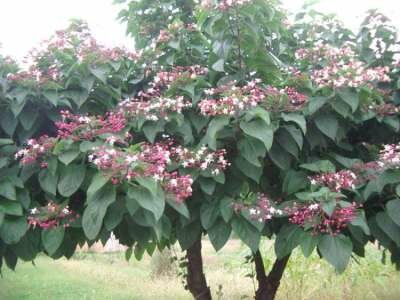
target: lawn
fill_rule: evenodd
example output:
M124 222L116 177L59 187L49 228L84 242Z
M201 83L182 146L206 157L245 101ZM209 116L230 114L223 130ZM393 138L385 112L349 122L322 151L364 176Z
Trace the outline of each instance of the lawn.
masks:
M163 267L160 271L170 271L163 275L159 274L162 261L159 255L156 259L144 258L140 263L133 259L127 263L124 259L124 253L110 253L106 254L86 252L79 252L70 260L63 259L54 261L44 256L37 257L34 266L30 263L19 263L16 272L5 270L0 281L0 300L17 299L97 299L191 299L189 293L184 290L180 277L174 274L175 267L170 265ZM306 260L297 252L292 256L277 299L400 299L400 276L391 265L381 265L381 252L370 245L367 257L357 262L353 260L345 273L339 276L335 274L330 266L318 259L317 254ZM251 265L244 264L244 257L248 254L248 250L236 240L232 240L223 250L215 255L208 241L204 242L204 257L208 281L212 288L216 299L251 299L254 292L253 280L245 275L252 273ZM265 243L266 265L273 261L273 252L269 243Z

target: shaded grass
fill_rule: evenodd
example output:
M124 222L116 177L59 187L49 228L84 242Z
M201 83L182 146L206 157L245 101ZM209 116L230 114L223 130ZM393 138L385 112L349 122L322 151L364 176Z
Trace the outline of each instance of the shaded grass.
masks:
M63 259L54 261L44 256L37 257L34 267L31 263L19 263L16 272L4 270L4 278L0 280L0 300L17 299L129 299L191 299L190 294L184 290L180 278L176 276L153 276L151 259L146 256L140 263L133 259L129 262L124 261L124 253L111 253L105 254L86 252L77 254L70 260ZM400 276L391 265L383 265L380 260L382 253L370 245L366 257L358 264L353 260L345 274L336 275L330 266L318 258L316 252L307 260L296 250L289 263L277 299L400 299ZM223 250L215 254L209 242L205 240L203 249L206 273L209 284L215 295L219 289L222 296L216 296L215 299L253 299L254 285L252 278L245 276L252 273L252 266L244 263L244 256L249 253L246 247L236 240L231 240ZM274 259L272 244L265 242L262 247L265 258L266 269L270 269ZM172 269L177 267L171 264Z

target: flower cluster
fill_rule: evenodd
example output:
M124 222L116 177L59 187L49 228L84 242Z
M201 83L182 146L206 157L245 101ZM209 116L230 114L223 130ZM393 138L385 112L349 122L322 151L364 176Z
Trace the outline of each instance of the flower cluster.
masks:
M347 170L342 170L335 173L328 173L318 174L310 177L311 184L316 184L328 187L331 191L339 192L343 189L354 189L357 182L357 177L353 171Z
M155 88L165 87L169 87L172 83L178 81L178 80L195 79L199 76L208 74L208 69L195 64L194 66L183 67L179 66L175 67L170 71L161 71L157 73L151 85Z
M348 45L341 48L336 48L326 44L321 43L310 49L299 49L296 53L296 58L301 59L306 59L319 66L312 71L311 78L318 87L341 87L345 86L356 87L373 82L389 82L391 78L387 75L389 72L389 67L384 67L368 68L366 64L358 60L354 52Z
M339 234L343 229L347 227L349 223L353 221L357 213L357 204L353 203L348 206L344 207L337 205L335 209L331 215L328 215L322 208L320 204L316 203L306 205L294 203L293 207L285 208L285 212L289 217L289 222L300 226L307 229L312 228L313 235L319 233L335 235Z
M106 115L105 118L95 116L75 115L68 111L60 111L62 120L55 123L58 130L58 137L65 139L72 139L76 141L83 140L90 140L102 134L111 133L119 133L126 127L126 120L122 112L115 113L111 112Z
M229 166L229 162L225 158L226 154L226 150L222 149L212 152L204 146L197 150L190 150L183 147L180 146L176 147L171 147L171 155L173 160L178 162L183 168L198 168L201 170L210 170L212 175L217 175L224 170Z
M379 166L384 169L396 169L400 168L400 144L390 144L388 145L384 145L384 147L380 152L378 162Z
M219 9L221 11L226 11L233 8L244 5L251 2L253 0L220 0L215 6L215 8ZM201 7L204 9L208 9L213 8L214 4L214 1L210 0L203 0L201 3Z
M26 147L20 150L15 154L15 158L20 160L22 165L27 165L32 164L38 161L43 157L50 153L54 147L56 140L55 138L51 138L45 135L37 139L29 139L26 144ZM41 166L46 168L46 163L42 161Z
M275 207L274 206L271 200L264 194L259 194L257 198L257 201L255 205L250 207L249 209L249 213L252 218L259 221L260 222L265 222L270 220L275 216L281 216L285 213L282 210Z
M299 92L293 87L285 87L281 89L275 87L269 86L264 90L267 96L261 104L263 106L270 111L275 111L279 112L280 111L289 112L301 110L308 101L308 97L305 95Z
M169 173L166 166L171 162L170 153L168 149L168 145L162 144L144 144L138 152L125 151L120 149L101 147L97 149L89 156L89 160L95 164L106 175L110 177L113 184L119 184L125 181L131 181L137 178L150 177L159 182L165 191L173 196L177 202L181 202L191 196L192 190L191 186L193 182L192 178L187 175L181 176L176 172Z
M8 79L14 81L32 81L40 84L44 84L50 81L58 81L62 79L62 70L69 61L65 62L65 57L74 57L74 61L83 62L98 62L115 61L124 59L128 59L137 62L142 56L141 52L128 51L127 49L118 47L112 48L108 48L98 43L91 34L86 23L82 22L75 22L66 30L56 31L55 35L48 40L43 41L39 48L33 48L24 59L24 63L28 66L27 70L10 73Z
M380 116L391 116L396 115L400 113L400 107L395 105L396 104L390 103L378 104L372 103L374 104L369 105L367 109L365 110L370 111L371 111Z
M257 79L249 82L244 86L240 87L234 85L234 82L217 88L210 89L205 91L206 95L213 97L212 99L207 99L200 101L198 105L202 114L211 116L222 115L235 115L242 111L258 105L265 97L265 90L258 86L261 80Z
M34 228L39 227L43 229L48 230L61 226L65 228L70 226L70 224L76 220L79 216L67 206L55 203L50 201L47 206L36 208L31 209L28 218L28 224Z
M119 113L124 114L128 118L133 118L142 117L147 120L156 121L163 119L168 120L169 114L173 112L182 113L183 110L192 106L191 102L187 101L181 96L174 98L163 97L159 96L144 101L135 98L122 101L119 105Z

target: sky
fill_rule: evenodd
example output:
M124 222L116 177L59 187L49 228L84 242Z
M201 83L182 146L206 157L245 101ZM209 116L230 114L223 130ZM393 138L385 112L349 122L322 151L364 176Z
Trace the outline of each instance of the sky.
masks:
M23 58L29 50L51 35L56 30L64 28L68 25L70 18L80 18L87 21L95 37L102 43L109 46L126 46L132 49L133 41L125 36L125 26L119 23L116 19L119 10L118 6L112 4L113 0L0 0L0 53L11 56L19 60ZM390 17L398 28L400 28L400 0L322 0L314 7L321 12L336 13L345 24L355 29L361 21L365 11L371 8L377 8ZM290 12L298 12L305 0L281 0L283 4Z

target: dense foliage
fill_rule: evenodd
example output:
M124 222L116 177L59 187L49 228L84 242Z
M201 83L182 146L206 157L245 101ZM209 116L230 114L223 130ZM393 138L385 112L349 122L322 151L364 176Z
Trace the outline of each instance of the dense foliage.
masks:
M366 243L379 243L394 263L400 264L400 124L399 111L400 65L395 59L398 52L397 31L382 14L371 11L363 23L358 34L354 34L333 17L306 10L290 22L275 1L258 0L202 1L177 0L171 1L146 0L142 1L116 1L127 6L119 13L136 42L137 52L98 45L83 22L75 22L66 31L60 31L28 56L28 70L22 70L9 58L0 59L0 148L0 268L3 261L13 269L18 259L31 260L42 251L54 258L70 257L78 244L106 241L112 232L137 258L178 242L183 250L190 249L206 233L217 251L223 247L233 232L258 256L260 237L274 238L278 263L299 246L307 257L315 250L341 273L352 255L363 257Z

